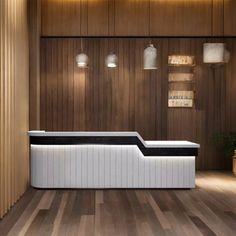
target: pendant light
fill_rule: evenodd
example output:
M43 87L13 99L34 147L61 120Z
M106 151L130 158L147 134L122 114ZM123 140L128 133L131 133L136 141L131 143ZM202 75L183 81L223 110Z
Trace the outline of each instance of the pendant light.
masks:
M151 38L150 41L148 45L144 50L143 59L143 66L144 70L156 70L157 68L157 50L151 42ZM150 16L149 19L149 28L148 26L149 32L149 38L151 34L150 31ZM150 3L149 5L149 14L150 12Z
M108 55L106 59L106 66L109 68L113 68L117 67L118 59L118 57L113 53L112 53Z
M81 53L76 56L76 62L79 68L88 68L88 56L84 53L83 52L83 46L82 37L81 40Z
M143 58L143 65L145 70L153 70L157 69L157 50L151 42L150 42L148 46L145 48Z
M204 63L213 64L221 64L228 63L230 58L230 54L226 47L225 43L204 43L203 48L203 61Z

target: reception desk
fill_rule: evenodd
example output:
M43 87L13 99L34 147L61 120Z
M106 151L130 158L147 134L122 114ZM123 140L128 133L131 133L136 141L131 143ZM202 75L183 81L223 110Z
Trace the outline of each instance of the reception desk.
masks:
M140 135L136 132L57 132L29 131L31 154L31 186L38 188L195 188L195 159L198 153L199 144L186 141L144 141Z

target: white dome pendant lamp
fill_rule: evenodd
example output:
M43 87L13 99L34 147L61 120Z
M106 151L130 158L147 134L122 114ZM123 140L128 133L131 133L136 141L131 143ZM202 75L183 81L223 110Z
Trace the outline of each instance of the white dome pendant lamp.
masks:
M110 68L115 68L117 67L118 59L118 57L114 54L116 53L112 53L110 54L106 57L106 61L105 62L107 67Z
M148 46L145 48L143 58L143 62L144 70L156 70L157 68L157 50L151 42L150 42Z
M81 53L76 56L76 62L78 67L81 68L88 68L88 60L89 62L88 57L84 52L83 54L83 46L82 37L81 40Z
M76 57L76 61L79 68L88 68L88 56L86 54L82 53L78 54Z

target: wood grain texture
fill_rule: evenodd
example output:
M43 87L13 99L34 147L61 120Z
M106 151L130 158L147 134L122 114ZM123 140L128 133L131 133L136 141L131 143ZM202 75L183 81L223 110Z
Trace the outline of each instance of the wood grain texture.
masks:
M184 0L177 1L169 0L165 1L159 0L150 1L150 35L171 36L207 36L212 35L212 18L213 2L210 0L203 1L193 0L192 1Z
M226 113L227 127L227 131L236 132L236 105L235 107L236 102L236 98L235 94L236 88L236 75L235 77L236 70L235 72L236 59L234 56L236 52L236 41L227 39L226 41L228 50L230 51L231 55L230 63L228 65L226 71L226 79L227 77L226 84L226 92L227 96L226 105Z
M196 182L197 188L192 190L159 190L157 189L149 190L54 190L46 191L30 189L19 202L13 208L9 213L0 223L0 231L2 236L9 235L21 235L24 231L26 235L90 235L136 235L140 236L145 235L200 235L221 235L234 236L236 228L236 190L235 178L232 174L221 172L198 172L196 176Z
M158 47L158 70L146 71L142 69L143 50L148 43L147 39L139 39L127 38L123 39L93 38L84 39L85 50L90 59L88 70L81 70L76 66L75 57L80 49L80 39L51 39L43 38L41 42L41 129L56 131L138 131L144 139L190 140L201 144L200 153L197 162L197 169L221 169L230 168L231 163L221 155L221 151L212 145L211 141L213 134L230 130L234 130L235 126L234 120L236 116L235 107L233 102L235 98L233 90L235 82L234 72L235 58L236 53L232 53L232 57L229 64L217 68L210 67L202 62L202 46L204 42L220 42L224 39L217 39L171 38L153 39L153 43ZM167 108L168 96L168 72L167 57L172 54L186 54L195 55L196 61L196 67L194 68L196 97L194 109L182 108ZM118 67L114 69L105 68L105 57L113 49L118 57ZM228 39L229 50L234 52L234 39Z
M88 35L95 36L105 36L109 35L109 1L107 0L102 0L98 1L94 0L90 1L87 2L88 11L87 9L88 15Z
M227 36L236 36L236 13L235 15L236 9L236 1L232 0L224 0L224 35Z
M177 0L127 0L62 0L42 0L42 36L108 36L148 36L149 34L155 36L221 36L226 35L235 36L235 18L234 14L236 6L234 0Z
M151 1L150 4L151 4L150 11L150 34L153 35L164 35L166 36L171 35L175 36L184 33L184 29L183 27L184 23L183 14L183 1L176 1L168 0L166 1L159 0L155 1Z
M136 36L140 35L142 36L149 35L149 1L145 0L141 1L142 0L129 0L131 1L123 0L115 0L115 35L123 36Z
M13 0L9 1L1 1L0 4L0 87L0 219L9 209L15 203L28 187L28 179L29 171L28 166L29 162L28 157L28 139L27 135L29 119L28 116L29 115L28 74L29 67L28 63L28 40L27 17L27 0Z
M42 15L41 19L42 23L42 35L49 35L54 36L59 35L63 36L72 35L79 35L83 33L85 29L81 27L83 20L83 26L87 29L87 19L84 21L83 17L87 17L86 11L81 12L83 7L81 1L59 0L58 1L52 0L41 0L42 8Z
M184 29L183 34L185 36L205 36L212 35L213 9L214 1L208 0L201 1L197 0L193 0L189 1L190 0L185 0L183 9L184 9L183 15L184 19L183 26Z
M40 125L40 46L41 24L41 0L32 0L28 2L28 11L29 33L29 45L30 49L29 62L29 81L30 105L30 125L29 123L30 130L35 130L39 129Z
M109 10L111 7L111 1L105 0L98 0L100 1L92 0L81 0L75 1L61 0L57 1L53 0L42 0L42 29L41 34L45 36L70 36L87 35L94 36L101 35L105 36L109 34L109 26L112 27L111 23L112 19L109 19Z
M220 36L224 35L224 0L215 0L213 1L212 18L212 36Z

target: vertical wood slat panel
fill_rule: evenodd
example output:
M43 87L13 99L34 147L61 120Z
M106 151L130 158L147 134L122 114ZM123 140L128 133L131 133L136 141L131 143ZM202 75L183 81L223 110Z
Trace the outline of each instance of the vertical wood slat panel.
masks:
M30 130L35 130L40 129L40 46L41 24L41 0L29 0L28 3L28 12L29 34L29 49L30 47L29 55L30 59L29 71L30 81L29 79L30 93L30 125L29 123Z
M234 0L175 0L89 0L78 0L74 1L64 0L42 0L42 36L108 36L148 36L149 34L155 36L214 36L232 35L236 36L235 26L236 22L236 18L234 13L236 9L236 4Z
M87 21L88 19L87 25L88 23L88 35L95 36L105 36L109 35L109 3L111 0L109 1L105 0L101 0L99 1L87 1L88 14Z
M236 1L232 0L224 0L224 22L224 35L227 36L236 36L236 13L235 15L236 9Z
M212 13L212 36L220 36L224 35L224 0L213 0Z
M228 39L227 40L227 45L228 49L231 53L231 57L230 61L226 70L226 79L227 77L226 84L226 92L227 96L226 105L226 118L227 122L226 124L226 128L228 132L236 132L236 98L235 94L236 88L236 75L235 77L236 71L236 56L232 56L236 54L236 46L235 41ZM231 164L231 160L229 157L228 163L229 167Z
M45 35L57 36L58 35L63 36L72 35L70 34L76 35L80 35L82 29L81 28L81 14L84 14L85 11L82 12L81 6L83 1L82 0L74 1L63 0L55 1L42 0L42 19L41 17L42 25L42 34ZM85 24L84 22L83 25Z
M0 219L19 198L24 192L28 185L28 139L27 134L29 118L28 117L28 51L27 18L27 0L11 0L9 1L1 1L0 4L0 63L0 145Z
M130 35L136 36L140 35L142 36L149 35L149 1L131 0L133 1L122 0L118 0L120 1L115 0L115 35L121 36L123 35L128 36L126 35L132 36Z

